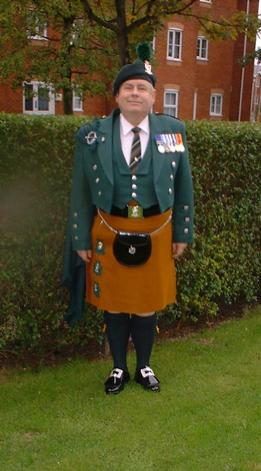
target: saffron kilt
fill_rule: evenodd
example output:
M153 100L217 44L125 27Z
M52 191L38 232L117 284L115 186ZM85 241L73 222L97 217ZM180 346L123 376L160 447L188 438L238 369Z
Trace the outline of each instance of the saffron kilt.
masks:
M151 235L152 249L151 255L147 262L140 266L128 267L119 263L113 255L113 242L116 234L111 231L97 214L95 218L92 230L92 247L93 253L91 262L87 266L86 301L100 309L108 311L135 314L147 313L164 309L169 304L176 302L176 273L172 251L172 225L171 221L156 233ZM109 225L118 231L131 232L145 232L150 233L162 226L170 216L171 209L163 213L145 218L126 218L113 215L100 211L103 218Z

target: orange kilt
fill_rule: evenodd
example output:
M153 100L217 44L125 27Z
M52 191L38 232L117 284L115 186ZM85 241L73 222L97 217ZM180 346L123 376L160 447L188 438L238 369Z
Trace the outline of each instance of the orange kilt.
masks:
M113 243L115 235L103 222L98 214L95 218L92 230L92 240L93 254L91 263L87 264L87 276L86 301L103 310L138 314L162 310L168 305L176 301L176 273L172 251L172 225L171 221L158 232L151 235L152 249L151 255L147 262L140 266L128 267L119 263L113 255ZM125 218L108 214L100 211L102 216L109 225L117 230L128 232L145 232L150 233L161 226L169 217L171 209L164 213L146 218Z

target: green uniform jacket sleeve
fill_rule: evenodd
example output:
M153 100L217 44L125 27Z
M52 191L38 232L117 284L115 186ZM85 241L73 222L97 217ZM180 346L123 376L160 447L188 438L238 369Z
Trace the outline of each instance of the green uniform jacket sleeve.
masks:
M84 250L91 249L91 231L94 215L94 207L92 202L90 189L88 181L86 177L83 163L83 159L86 158L86 143L83 139L83 134L86 134L86 129L81 129L76 137L76 143L75 158L73 172L70 206L69 224L70 224L73 251Z
M193 189L192 178L189 161L186 135L184 125L181 131L185 150L181 156L175 177L174 188L173 224L173 242L192 243L193 239L193 222L194 214Z

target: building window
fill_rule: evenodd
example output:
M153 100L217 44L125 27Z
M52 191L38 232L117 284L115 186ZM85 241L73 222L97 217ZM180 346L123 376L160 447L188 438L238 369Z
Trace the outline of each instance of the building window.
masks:
M210 98L210 115L215 116L222 116L223 98L223 94L213 93Z
M28 11L27 18L27 24L28 38L32 39L41 40L47 40L47 22L46 17L44 14L40 14L40 13L33 9L32 9Z
M205 37L201 36L198 36L197 41L197 59L204 60L208 60L208 41Z
M42 83L34 81L29 83L25 82L23 88L24 86L23 103L23 112L26 114L54 114L55 103L54 99L54 95L51 91L49 87Z
M176 117L178 116L178 98L179 92L176 90L165 90L164 95L164 113Z
M182 30L178 29L169 29L168 32L168 37L167 54L167 58L173 60L181 60L182 40Z
M80 94L73 91L73 111L83 111L83 103L82 96Z

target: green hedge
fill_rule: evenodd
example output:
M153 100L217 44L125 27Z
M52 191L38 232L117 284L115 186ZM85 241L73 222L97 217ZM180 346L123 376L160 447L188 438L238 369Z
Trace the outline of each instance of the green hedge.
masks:
M43 353L55 349L60 350L66 347L79 349L89 343L91 338L101 339L101 313L97 314L89 307L85 320L71 331L63 324L63 316L68 302L67 293L60 285L64 236L68 209L75 130L87 119L72 117L34 117L0 114L1 262L0 287L0 348L2 352L12 351L20 355L23 351ZM218 315L220 306L229 305L233 306L239 302L251 302L257 300L259 284L260 261L256 252L260 237L258 223L260 204L259 190L260 168L258 157L261 147L261 129L259 125L201 121L186 123L191 162L194 179L196 208L195 227L196 231L195 242L182 261L178 262L178 304L168 309L166 318L171 323L178 319L195 321Z

